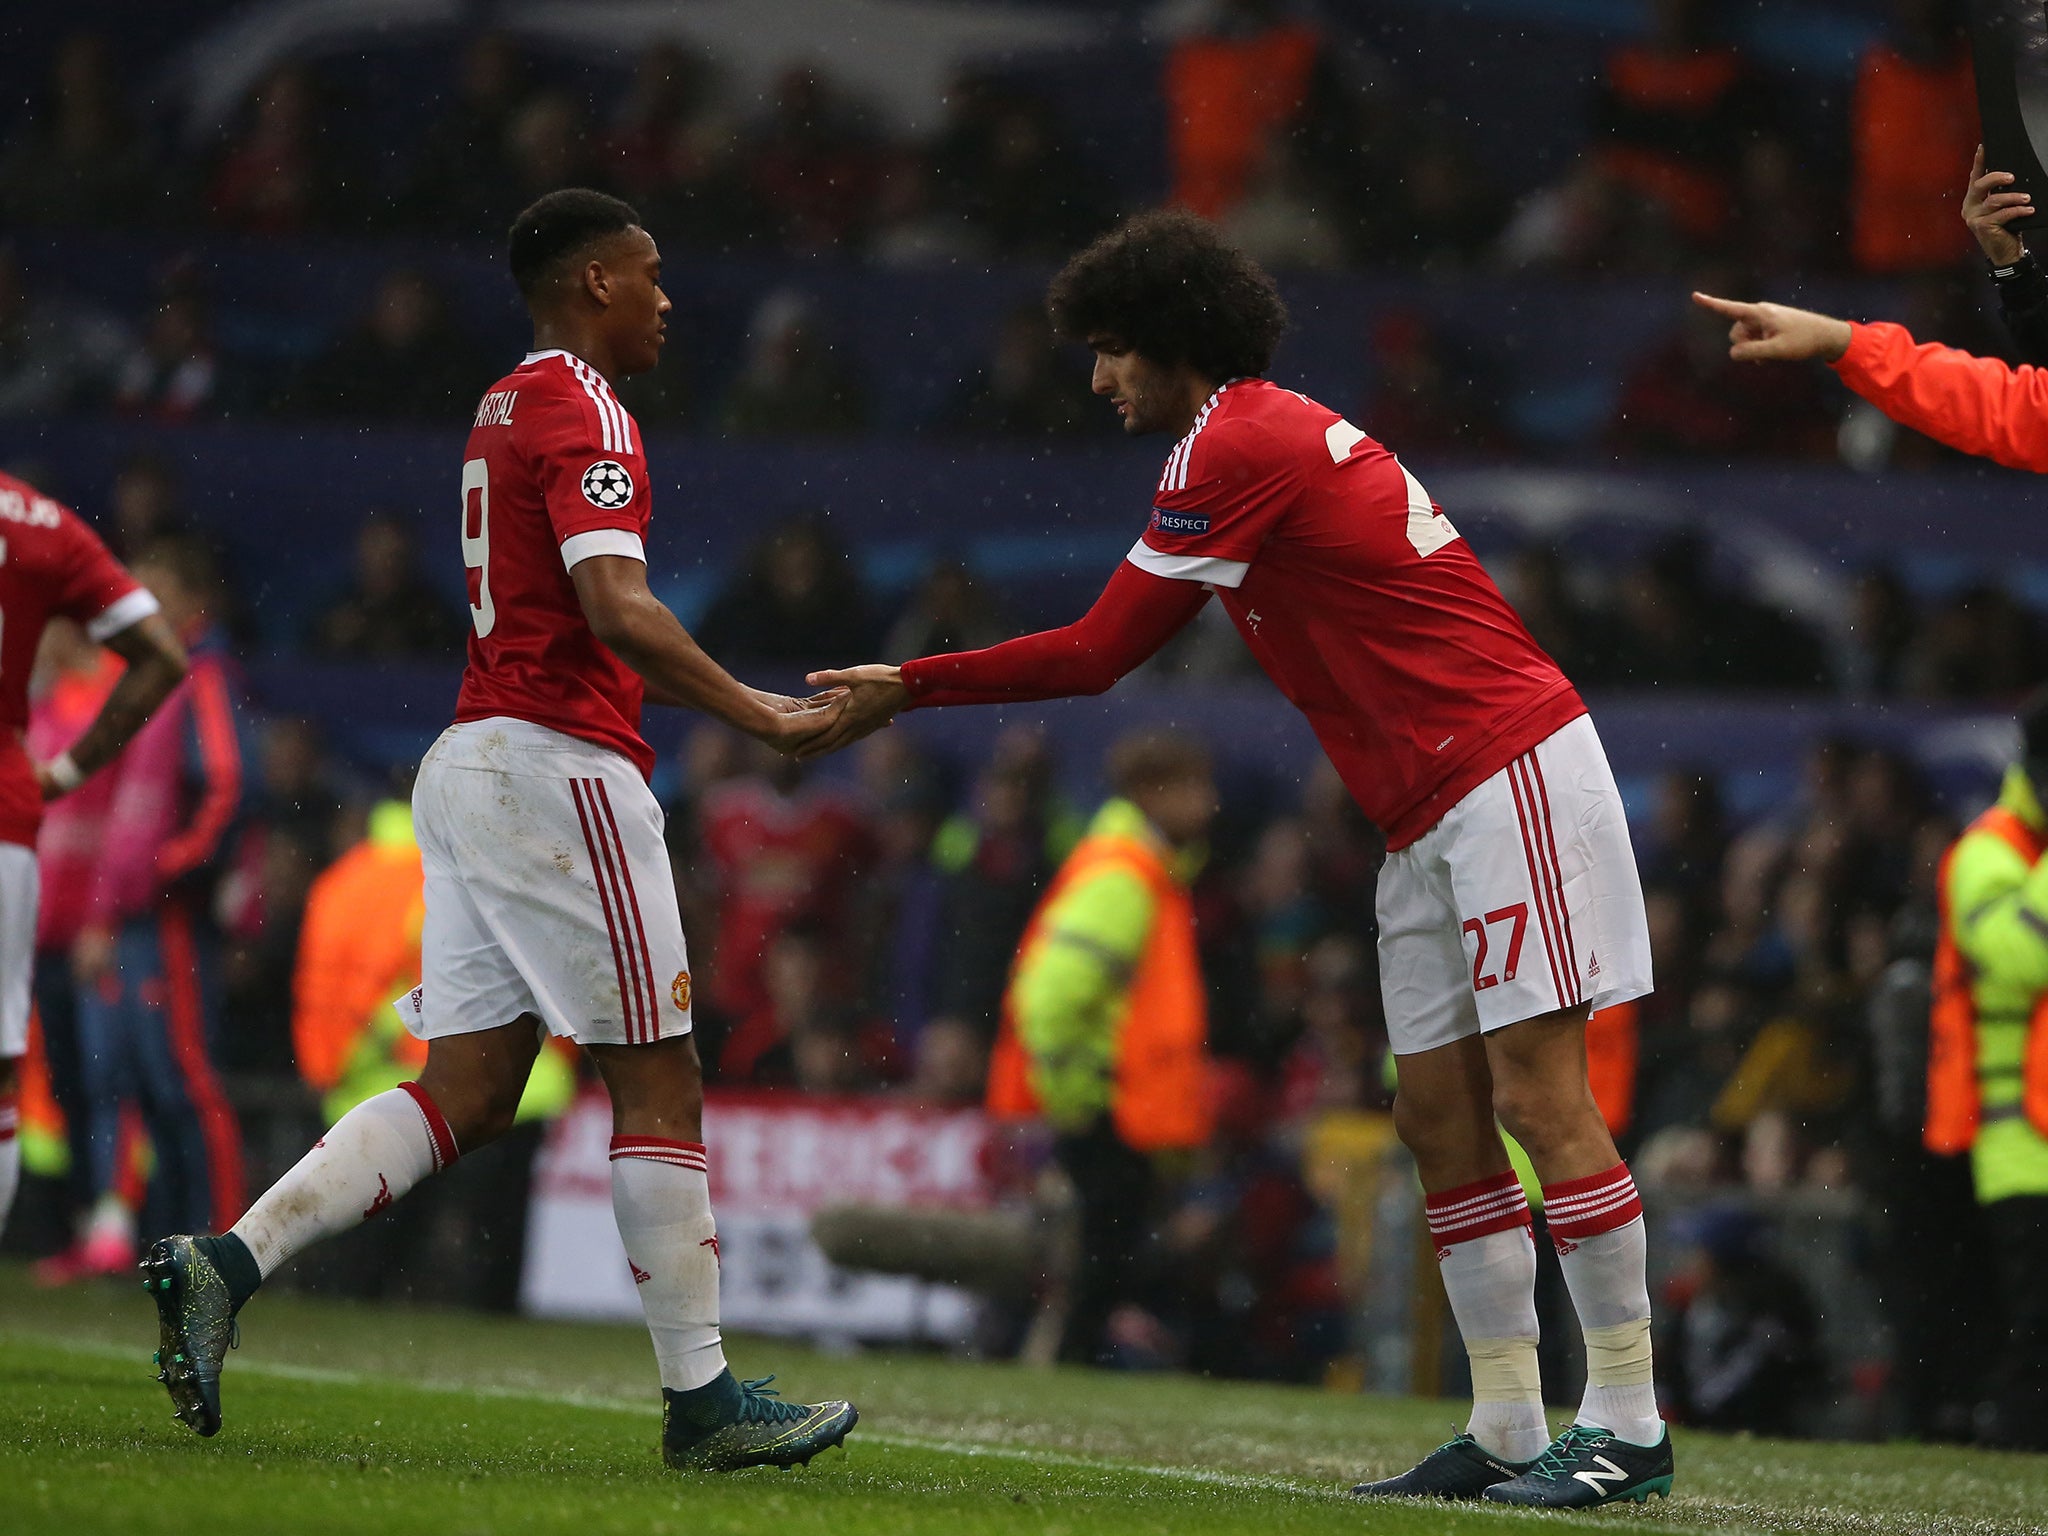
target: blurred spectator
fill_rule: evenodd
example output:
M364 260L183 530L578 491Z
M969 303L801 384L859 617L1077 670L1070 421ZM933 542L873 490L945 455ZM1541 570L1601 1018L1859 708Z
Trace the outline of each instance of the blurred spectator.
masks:
M1960 194L1980 134L1971 57L1962 30L1962 6L1955 0L1896 0L1889 35L1869 45L1860 61L1851 107L1850 250L1856 266L1865 273L1892 274L1955 266L1967 259L1974 246L1957 213Z
M799 67L786 70L777 81L766 118L743 140L743 172L751 194L762 210L773 244L790 253L814 253L858 244L868 229L884 159L857 103L843 96L825 74L815 68Z
M831 340L823 332L810 299L784 288L768 295L757 309L750 326L745 360L723 406L721 424L726 432L740 436L773 436L856 432L867 423L868 409L864 387Z
M890 156L881 176L875 208L875 228L865 253L871 261L884 268L923 268L984 261L988 254L973 227L939 200L937 173L920 151L906 148Z
M1539 644L1577 684L1597 686L1608 679L1615 667L1618 641L1610 620L1595 604L1581 599L1572 579L1579 567L1558 544L1546 541L1524 544L1514 552L1502 586L1522 621Z
M355 543L353 580L350 589L320 614L312 629L312 650L321 656L360 659L444 659L459 654L470 626L419 568L412 527L408 522L388 513L371 513L360 526Z
M124 413L177 421L207 414L218 405L222 368L207 305L188 277L179 279L160 301L138 346L131 350L116 374L113 404Z
M1766 1252L1763 1222L1740 1207L1708 1207L1690 1218L1685 1261L1667 1291L1661 1322L1664 1404L1674 1421L1702 1428L1786 1437L1811 1433L1813 1410L1826 1381L1813 1302L1797 1275Z
M1281 135L1269 142L1254 173L1247 180L1246 190L1220 223L1225 238L1270 270L1330 270L1343 266L1351 253L1343 220L1330 211L1294 137Z
M1837 415L1817 373L1799 369L1760 370L1730 361L1725 324L1709 312L1689 304L1671 333L1628 371L1609 430L1609 440L1624 456L1729 459L1758 456L1824 459L1833 454ZM1718 291L1711 276L1699 284L1708 292Z
M1827 685L1827 656L1817 637L1793 616L1752 599L1716 575L1709 546L1699 534L1679 533L1668 537L1622 577L1619 622L1622 636L1613 677L1635 686L1689 686L1728 689L1811 689Z
M1078 836L1077 818L1059 797L1053 779L1053 762L1042 733L1022 727L1005 730L974 782L968 809L946 820L933 843L933 859L945 877L940 953L932 1000L934 1015L960 1019L992 1039L1016 946L1046 880Z
M1333 933L1316 941L1304 958L1306 983L1300 1007L1301 1029L1272 1077L1280 1087L1282 1110L1297 1122L1328 1110L1352 1110L1385 1106L1389 1097L1383 1074L1387 1051L1377 967L1369 947L1357 937Z
M1857 696L1892 696L1901 690L1906 658L1913 641L1916 624L1914 600L1896 569L1886 564L1865 570L1856 577L1852 597L1851 621L1837 669L1846 691Z
M1773 129L1769 100L1747 56L1717 33L1718 0L1654 0L1648 37L1616 45L1601 65L1593 100L1593 165L1600 176L1624 189L1627 203L1658 208L1670 230L1694 248L1711 247L1725 235L1732 217L1743 156Z
M1306 1382L1319 1380L1345 1339L1345 1300L1337 1278L1334 1227L1305 1184L1299 1151L1274 1123L1275 1105L1261 1081L1239 1067L1224 1063L1216 1069L1217 1133L1203 1165L1159 1224L1162 1284L1187 1339L1185 1366L1201 1373Z
M177 477L171 463L159 454L144 451L128 458L117 471L111 492L112 526L107 537L111 548L123 558L130 560L157 540L182 534L186 527L180 511Z
M1980 581L1941 601L1925 616L1900 668L1901 690L1910 696L1947 699L1997 699L2014 697L2047 676L2039 621L2002 586Z
M669 40L653 42L635 63L631 83L618 108L603 148L620 194L630 200L645 199L662 189L673 175L673 157L680 141L707 111L713 64Z
M515 43L504 33L484 32L467 46L460 61L454 98L423 134L413 155L410 183L400 202L406 221L418 227L461 237L497 239L517 211L501 193L501 150L511 121L531 91L527 69Z
M1313 25L1284 17L1276 0L1214 0L1197 26L1173 45L1167 56L1161 88L1166 119L1171 201L1213 220L1227 218L1247 194L1260 167L1267 164L1273 147L1299 122L1323 41Z
M932 843L946 810L938 772L903 732L881 732L867 740L858 755L861 792L874 826L874 860L863 880L863 898L855 912L856 950L866 961L857 988L865 1004L893 1022L898 1039L921 1056L921 1034L932 1017L931 988L943 922L944 880L930 858Z
M912 1075L905 1085L906 1092L920 1103L935 1106L962 1106L980 1103L987 1073L987 1044L982 1032L961 1019L944 1017L931 1019L917 1037Z
M760 238L763 220L743 174L738 133L714 101L715 64L670 42L655 42L637 62L632 83L602 150L619 192L639 208L665 249L691 248L724 252Z
M499 166L490 181L496 204L491 216L496 226L507 226L520 210L545 193L566 186L584 185L596 179L598 168L585 111L578 100L563 90L543 90L521 101L504 126Z
M206 198L213 218L222 227L268 234L337 227L343 222L340 203L345 179L329 125L322 122L318 86L304 66L286 64L264 79L251 97L246 121L231 137L211 181Z
M1062 436L1102 426L1104 404L1094 396L1084 355L1059 343L1039 303L1029 302L1014 306L1003 318L993 354L961 401L947 414L946 427L964 434L1030 439Z
M155 1154L149 1209L154 1230L220 1229L244 1208L240 1129L214 1066L222 943L216 898L233 864L245 804L246 720L235 672L212 618L218 577L205 549L188 540L164 540L143 551L132 564L192 657L187 677L105 773L115 777L94 888L73 951L86 1108L76 1139L87 1160L93 1200L102 1213L117 1187L122 1101L132 1094L139 1103ZM48 1278L68 1280L106 1271L134 1237L95 1226L52 1264Z
M1453 452L1468 457L1499 452L1504 440L1481 356L1418 311L1406 308L1380 310L1372 325L1368 351L1374 381L1358 417L1380 441L1400 445L1400 453Z
M251 809L261 828L294 836L318 864L324 864L337 849L356 839L354 824L342 835L342 798L318 723L301 718L283 717L269 721L261 731L259 773ZM360 811L353 821L360 824Z
M783 522L755 547L746 566L715 598L694 635L713 657L788 663L798 667L849 664L848 658L872 653L876 640L867 597L851 560L819 518L802 517Z
M1022 84L971 73L956 81L947 98L949 116L930 153L934 201L964 223L986 252L1009 258L1032 256L1063 258L1098 233L1110 219L1106 199L1091 171L1065 141L1052 106Z
M736 1029L770 1003L766 971L768 952L778 936L797 925L807 925L825 949L829 973L840 978L859 975L858 956L853 952L855 890L874 857L873 829L856 805L837 790L813 779L799 762L754 748L755 771L720 783L705 792L698 811L702 849L717 887L718 911L706 1001Z
M796 923L778 930L768 942L761 973L761 999L735 1026L718 1051L717 1080L736 1085L796 1087L809 1092L839 1093L874 1089L895 1071L887 1025L860 1015L854 999L837 982L845 949L829 935L806 923Z
M1215 1126L1208 1092L1207 1009L1188 883L1218 806L1207 750L1189 737L1153 730L1125 736L1110 751L1109 774L1115 791L1062 866L1024 933L1004 999L1001 1027L990 1067L988 1111L999 1120L1044 1120L1055 1133L1055 1158L1075 1192L1080 1234L1059 1353L1066 1362L1095 1363L1113 1356L1112 1313L1141 1299L1141 1267L1155 1205L1165 1191L1158 1161L1205 1147Z
M1717 779L1699 770L1674 769L1658 775L1648 834L1639 838L1639 857L1645 889L1670 894L1682 902L1689 925L1700 928L1711 921L1718 908L1723 860L1728 842L1728 830Z
M39 883L33 991L52 1094L65 1119L69 1156L63 1212L67 1229L79 1232L82 1249L103 1248L110 1258L124 1259L132 1214L118 1197L93 1212L102 1194L91 1175L82 1139L89 1109L87 1069L78 1019L80 982L72 967L72 951L91 918L92 898L117 776L103 772L47 807L36 843ZM81 626L57 618L46 626L38 656L26 745L34 760L45 761L72 744L93 720L124 668L116 654L92 643Z
M0 417L53 413L84 405L101 403L111 391L115 371L132 344L118 322L91 309L37 296L28 286L19 256L12 244L0 243Z
M450 316L445 295L422 271L401 267L384 275L368 307L348 332L308 365L293 394L295 406L306 413L346 418L412 421L450 427L460 424L489 379L490 370Z
M985 648L1009 638L1015 631L1003 620L1001 604L992 589L958 560L942 560L933 567L882 641L882 656L902 660L944 653Z
M0 152L0 226L71 225L101 227L143 224L159 199L148 154L123 104L124 83L116 78L104 38L92 33L73 33L57 47L45 89L31 107L20 131Z

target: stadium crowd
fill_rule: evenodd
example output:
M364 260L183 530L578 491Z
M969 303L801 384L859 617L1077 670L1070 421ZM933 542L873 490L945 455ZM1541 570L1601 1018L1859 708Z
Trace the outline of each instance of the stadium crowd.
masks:
M930 134L897 136L824 69L790 71L764 101L738 99L714 62L663 43L599 89L579 70L566 87L502 34L452 53L446 98L400 154L315 61L268 73L215 140L178 136L96 36L78 34L55 53L46 85L0 146L0 225L21 239L273 236L479 246L536 190L587 182L634 199L672 251L709 258L832 258L886 269L1057 258L1113 220L1131 199L1041 86L1002 73L963 77ZM1610 49L1570 167L1520 201L1498 195L1460 127L1359 45L1263 0L1229 0L1154 57L1169 190L1277 269L1624 276L1724 272L1903 280L1923 331L1988 351L1956 205L1976 118L1953 6L1904 0L1838 116L1785 110L1783 82L1719 29L1705 0L1665 0L1647 34ZM1819 741L1795 796L1738 818L1713 775L1673 764L1636 820L1660 983L1636 1018L1620 1140L1646 1184L1705 1202L1672 1285L1674 1416L1735 1427L1805 1431L1815 1299L1760 1245L1741 1198L1909 1188L1928 1174L1891 1104L1896 1048L1873 1007L1896 963L1931 946L1935 865L1958 820L1912 763L1880 746ZM1018 730L969 760L884 732L844 772L809 772L704 725L665 745L671 853L701 976L698 1027L711 1083L977 1103L1012 955L1035 902L1087 819L1041 734ZM1160 1228L1130 1361L1314 1380L1348 1347L1334 1211L1309 1188L1300 1148L1318 1116L1390 1102L1371 913L1380 842L1321 760L1297 782L1233 781L1194 892L1219 1070L1220 1132ZM1881 562L1858 573L1848 627L1827 632L1751 594L1686 534L1592 560L1531 540L1491 562L1538 641L1587 688L1791 692L2002 705L2048 677L2043 616L1997 581L1930 591ZM427 263L393 259L364 311L317 343L252 349L199 265L163 267L150 309L124 314L39 287L18 250L0 241L0 415L459 424L496 362ZM220 959L217 1062L244 1106L318 1095L293 1005L310 893L406 788L332 750L312 720L243 712L247 768L207 876ZM881 591L815 519L773 527L689 620L707 649L742 670L972 647L1015 632L992 582L954 561ZM1630 365L1599 449L1618 459L1835 458L1843 413L1819 378L1735 372L1716 326L1689 316ZM352 566L293 633L276 633L251 607L261 578L225 558L212 609L242 652L453 665L467 629L460 604L424 572L413 518L374 510L355 533ZM632 398L647 420L745 438L864 431L875 389L815 304L780 290L761 303L721 394ZM1482 459L1527 453L1479 345L1419 311L1392 310L1373 325L1374 382L1359 417L1395 447ZM1085 385L1032 304L1005 316L993 351L924 429L1033 442L1100 427ZM135 459L92 519L130 557L205 532L170 463ZM1187 688L1243 675L1242 647L1200 623L1133 685ZM47 1188L41 1225L17 1222L12 1244L56 1249L98 1192ZM50 938L45 968L89 980L75 931ZM44 708L79 708L60 685L83 659L54 656ZM1913 1428L1961 1433L1955 1402L1936 1402ZM1874 1398L1884 1383L1860 1376L1819 1389ZM1939 451L1907 441L1891 462L1932 463Z
M79 32L54 51L47 78L0 139L0 227L23 234L165 236L147 312L81 301L0 249L0 411L86 410L173 420L218 416L446 421L491 373L487 348L418 251L482 248L537 188L580 182L617 191L640 206L673 258L817 259L897 270L1049 262L1156 195L1039 73L975 68L950 85L937 123L908 134L823 65L788 69L769 90L750 94L712 58L657 42L624 69L543 67L529 44L492 32L440 54L438 90L401 140L363 81L313 60L278 64L214 130L202 131L98 34ZM1967 53L1949 0L1901 0L1843 95L1812 102L1741 42L1735 9L1703 0L1662 0L1643 34L1609 44L1577 112L1585 136L1548 186L1501 187L1452 111L1375 53L1368 34L1338 31L1269 0L1219 0L1148 51L1156 77L1117 127L1162 139L1164 188L1278 270L1342 269L1443 277L1521 272L1618 278L1673 274L1713 291L1788 275L1900 282L1923 333L1993 351L1965 275L1972 247L1954 212L1976 129ZM1837 408L1812 378L1739 375L1697 317L1644 338L1604 427L1605 447L1624 457L1834 457ZM640 417L744 436L858 432L872 420L877 382L833 315L795 289L762 297L731 363L633 396ZM1359 408L1415 453L1443 443L1467 457L1545 449L1510 412L1486 338L1400 306L1372 324L1373 394ZM332 242L372 237L404 249L348 324L303 316L296 336L254 335L209 270L204 243L239 233ZM1033 307L1009 318L980 369L920 430L1037 439L1086 427L1085 396Z

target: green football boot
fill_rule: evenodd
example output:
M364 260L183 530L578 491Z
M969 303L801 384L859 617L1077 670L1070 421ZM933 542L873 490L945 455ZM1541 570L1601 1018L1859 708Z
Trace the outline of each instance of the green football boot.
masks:
M1674 1459L1668 1426L1656 1446L1641 1446L1618 1439L1601 1427L1576 1423L1559 1436L1524 1474L1486 1489L1481 1496L1487 1501L1522 1506L1561 1509L1588 1509L1625 1501L1644 1503L1653 1495L1668 1497L1673 1483Z
M787 1402L769 1388L773 1376L740 1382L728 1370L707 1387L684 1393L664 1390L663 1459L673 1470L730 1471L766 1464L784 1468L809 1462L819 1451L841 1444L859 1417L851 1402L833 1401L808 1405Z
M158 1380L166 1386L179 1419L199 1434L210 1438L222 1427L218 1379L226 1351L239 1345L234 1306L227 1282L189 1235L164 1238L153 1244L139 1266L159 1317Z

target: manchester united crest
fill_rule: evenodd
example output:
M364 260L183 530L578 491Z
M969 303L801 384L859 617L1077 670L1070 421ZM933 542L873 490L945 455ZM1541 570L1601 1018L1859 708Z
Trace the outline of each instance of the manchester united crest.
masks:
M677 973L672 984L671 994L674 1004L678 1010L687 1012L690 1008L692 995L690 973L685 970Z

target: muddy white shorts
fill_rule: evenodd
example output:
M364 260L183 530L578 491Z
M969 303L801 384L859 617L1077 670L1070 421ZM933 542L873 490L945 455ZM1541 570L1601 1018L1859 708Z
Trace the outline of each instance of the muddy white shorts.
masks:
M14 843L0 843L0 1059L19 1057L27 1052L39 893L39 870L34 850Z
M634 764L614 751L521 720L495 718L457 724L442 734L421 765L414 793L414 819L425 871L422 979L415 1032L428 1039L495 1028L531 1012L554 1034L586 1044L637 1044L685 1034L692 1029L688 959L663 831L664 815Z
M1396 1055L1414 1054L1577 1004L1598 1008L1645 995L1652 986L1647 918L1621 799L1590 717L1581 715L1469 793L1417 842L1388 856L1378 881L1379 959L1389 1040Z

